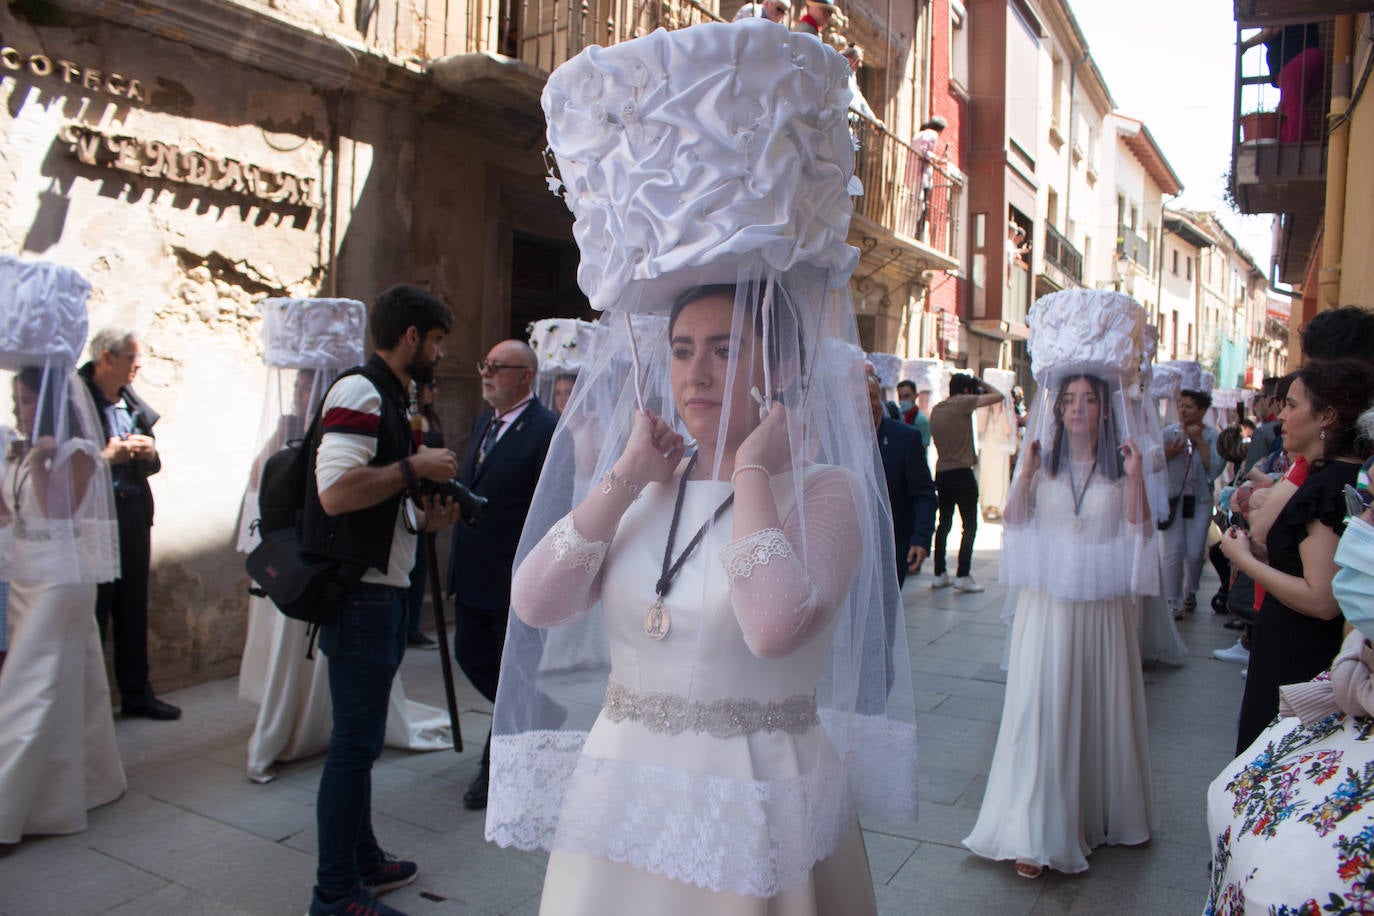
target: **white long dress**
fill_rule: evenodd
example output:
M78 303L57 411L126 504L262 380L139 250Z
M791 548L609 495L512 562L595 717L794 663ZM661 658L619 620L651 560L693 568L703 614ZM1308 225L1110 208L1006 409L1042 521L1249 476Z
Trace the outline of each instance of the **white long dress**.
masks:
M608 851L623 861L555 848L549 856L540 916L701 916L805 916L876 913L870 874L857 818L842 821L831 855L811 866L807 877L771 897L715 891L661 874L669 870L699 879L714 866L655 853L655 837L669 828L655 799L683 789L676 773L719 775L717 804L730 806L730 788L766 780L776 785L793 776L799 784L839 763L835 748L819 721L800 731L764 730L722 738L701 731L666 734L628 716L617 721L603 708L591 730L559 820L559 835L606 830L608 809L615 833L625 836L627 847ZM676 493L676 482L650 486L623 517L603 565L601 593L610 648L612 683L638 697L689 696L701 702L722 699L775 703L813 695L830 648L833 620L792 653L776 658L760 658L750 651L733 608L718 552L732 540L729 519L713 527L679 574L665 603L671 613L671 632L659 642L645 637L645 610L653 598ZM732 490L729 481L691 481L687 486L679 531L694 532ZM617 760L655 766L663 781L653 785L614 785ZM723 835L705 806L695 824L702 837L742 845L740 860L756 851L747 838ZM762 863L759 871L787 871L787 863ZM775 495L791 494L790 485L775 483ZM576 836L581 846L597 845L594 838ZM660 874L625 863L647 864Z
M1063 601L1038 588L1023 587L1016 605L1004 706L988 783L977 822L964 844L977 855L996 860L1024 860L1067 873L1086 871L1091 848L1103 844L1135 845L1149 840L1154 820L1145 698L1140 663L1136 598L1125 595L1099 601ZM1114 483L1093 479L1076 518L1067 474L1061 479L1042 477L1035 507L1039 526L1070 532L1081 517L1084 550L1113 536L1122 519L1124 481ZM1088 477L1085 465L1077 479Z
M71 834L86 829L88 810L117 799L127 788L116 739L107 680L94 611L96 588L94 583L56 585L24 579L24 569L50 568L52 563L37 560L35 553L57 549L61 541L47 540L29 488L21 488L18 514L28 521L23 530L16 524L8 610L9 650L0 675L0 843L17 843L24 835ZM13 463L5 473L4 498L12 502Z
M327 751L332 724L332 706L329 692L327 658L317 650L313 660L306 658L307 625L282 614L268 598L251 598L248 634L240 667L239 697L259 706L258 717L247 748L247 774L254 782L266 782L274 778L271 768L275 762L301 759ZM447 711L407 699L399 672L392 683L385 736L385 746L418 751L429 751L452 748L451 728Z
M1007 499L1014 442L1011 415L1000 403L982 409L980 428L978 460L979 468L978 474L979 500L982 511L985 515L1000 515Z

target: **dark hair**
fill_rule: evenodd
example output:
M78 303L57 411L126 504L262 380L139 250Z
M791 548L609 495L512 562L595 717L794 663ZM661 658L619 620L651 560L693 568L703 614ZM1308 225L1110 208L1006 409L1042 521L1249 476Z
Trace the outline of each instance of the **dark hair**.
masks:
M1210 394L1204 391L1191 389L1184 389L1180 391L1179 397L1186 397L1193 401L1196 406L1202 411L1208 410L1212 404L1212 399Z
M59 432L62 410L61 390L65 387L62 383L62 373L54 369L30 366L20 369L16 376L16 380L35 394L39 399L36 409L33 429L26 431L30 442L42 436L54 436Z
M1118 441L1115 428L1115 420L1110 401L1110 393L1106 382L1099 377L1087 374L1077 374L1062 378L1053 405L1054 441L1050 456L1049 469L1051 476L1057 476L1066 460L1064 454L1065 438L1063 434L1063 398L1070 384L1080 379L1088 381L1099 402L1100 420L1104 427L1098 441L1105 437L1110 444ZM1095 457L1096 470L1111 482L1123 477L1124 467L1120 453L1113 447L1104 452L1099 448Z
M966 373L957 373L951 376L949 383L949 391L951 396L979 392L981 386L975 377Z
M917 387L914 381L907 379L902 379L895 387L900 390L905 387L910 389L913 393L913 394L917 392Z
M1272 399L1282 378L1278 376L1265 376L1262 381L1260 391L1261 394Z
M922 124L920 130L932 129L936 131L942 131L947 128L948 124L947 120L941 116L936 115Z
M428 292L413 286L398 284L388 289L379 296L369 317L370 331L374 347L379 350L390 350L395 348L410 327L415 327L422 337L438 327L447 332L453 325L453 315L440 300Z
M1374 396L1374 370L1365 360L1347 359L1319 360L1303 367L1295 373L1296 379L1302 381L1314 414L1331 408L1337 413L1336 423L1324 443L1323 460L1329 460L1337 456L1358 454L1357 443L1359 432L1355 424Z
M1286 400L1288 393L1293 381L1297 378L1297 373L1294 372L1278 378L1275 384L1274 393L1273 397L1281 402Z
M1301 344L1305 360L1323 360L1345 358L1353 358L1368 364L1374 364L1374 313L1358 306L1345 306L1319 313L1301 330Z

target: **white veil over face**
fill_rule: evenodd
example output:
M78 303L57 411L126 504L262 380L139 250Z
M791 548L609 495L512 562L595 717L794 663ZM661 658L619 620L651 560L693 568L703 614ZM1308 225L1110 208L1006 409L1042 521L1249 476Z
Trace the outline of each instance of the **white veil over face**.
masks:
M1156 594L1159 576L1150 493L1159 446L1157 421L1151 423L1152 406L1140 383L1144 349L1144 310L1129 296L1105 291L1075 290L1052 294L1036 302L1030 320L1033 370L1038 384L1004 517L1001 580L1012 586L1037 588L1066 601L1103 600L1125 594ZM1130 455L1128 440L1139 453L1142 483L1134 487L1127 472Z
M13 398L17 436L5 451L3 496L0 500L0 579L52 585L112 581L117 574L119 553L109 466L101 455L106 439L87 386L75 372L87 332L86 299L90 286L72 269L45 262L26 262L0 255L0 374Z
M365 305L357 300L269 298L261 302L263 358L269 370L253 460L241 509L236 549L246 553L253 550L261 540L256 529L260 476L267 458L290 442L303 437L331 384L342 371L364 362Z
M552 74L543 100L582 256L578 280L602 316L571 400L555 431L519 548L493 731L487 838L503 845L584 853L715 890L770 897L804 880L852 828L857 805L897 820L916 813L914 708L892 533L847 282L858 254L844 242L852 206L845 189L854 158L846 123L848 66L816 39L758 20L659 32L609 48L590 48ZM664 422L662 467L631 500L622 470L646 411ZM607 524L600 510L624 497Z
M595 329L594 323L578 319L540 319L529 326L529 342L536 355L539 367L534 386L534 393L545 406L559 414L565 410L578 376L591 354Z

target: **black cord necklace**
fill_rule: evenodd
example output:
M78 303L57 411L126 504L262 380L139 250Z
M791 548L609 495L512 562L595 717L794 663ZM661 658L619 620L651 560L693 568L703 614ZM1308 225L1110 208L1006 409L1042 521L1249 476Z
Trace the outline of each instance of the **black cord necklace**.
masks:
M1075 518L1073 524L1074 532L1082 531L1083 523L1079 513L1096 469L1096 459L1092 461L1090 470L1081 492L1077 488L1074 478L1073 468L1074 462L1070 456L1069 465L1069 477Z
M686 561L699 545L709 527L716 523L733 502L734 496L733 490L717 508L709 519L704 522L676 560L671 559L685 496L688 479L698 460L698 453L694 452L680 480L673 514L667 538L660 576L655 585L656 598L647 611L644 622L644 632L650 639L661 640L667 635L671 626L670 615L662 602L672 587L672 583Z

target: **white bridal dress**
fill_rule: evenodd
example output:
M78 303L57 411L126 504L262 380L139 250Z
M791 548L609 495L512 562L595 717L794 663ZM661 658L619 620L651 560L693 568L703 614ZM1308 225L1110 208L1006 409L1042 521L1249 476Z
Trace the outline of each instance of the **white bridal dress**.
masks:
M70 519L48 525L39 513L30 487L19 487L15 506L16 472L23 477L22 466L11 461L5 473L4 498L14 520L13 556L8 607L9 651L0 674L0 843L17 843L24 835L71 834L87 828L87 811L118 798L127 787L115 735L108 684L94 611L96 583L55 584L25 578L26 571L53 569L55 557L64 566L77 564Z
M1150 839L1153 811L1145 698L1140 663L1136 598L1127 593L1100 600L1073 601L1058 599L1042 588L1022 586L1015 608L1005 700L996 748L979 817L964 845L980 856L997 860L1024 860L1067 873L1086 871L1091 848L1103 844L1138 845ZM1041 469L1035 508L1038 529L1063 532L1062 538L1078 542L1069 574L1129 582L1131 573L1103 547L1120 541L1126 478L1111 482L1093 477L1076 516L1067 473L1052 478ZM1092 463L1075 464L1075 480L1087 480ZM1142 539L1153 552L1153 538Z
M876 910L865 850L836 749L818 719L814 699L834 634L835 618L821 607L796 649L774 658L760 658L750 650L729 593L739 585L739 557L765 558L744 574L765 585L777 528L731 546L731 515L713 527L674 581L666 601L672 630L659 642L645 636L645 612L653 599L678 485L678 480L650 485L625 514L605 556L600 591L611 658L611 682L603 708L591 729L558 818L558 836L548 861L540 916L595 916L651 914L655 916L861 916ZM580 538L569 517L558 524L525 561L594 570L596 548ZM794 862L760 860L770 837L800 821L801 812L789 810L817 800L834 808L830 816L818 819L832 835L787 837ZM686 487L678 545L699 528L733 488L728 481L690 481ZM827 498L848 498L847 473L831 470L828 483L841 485L811 507L812 579L825 582L827 560L850 548L824 541L819 532ZM702 884L766 884L778 874L795 876L779 893L767 897L707 889ZM684 826L672 821L684 815L707 854L695 861L679 846L659 847ZM715 777L706 796L691 799L690 813L665 801L703 792L687 775ZM789 474L773 478L782 518L793 493ZM761 819L745 834L729 814L757 806ZM787 788L775 798L744 797L741 792L763 785ZM695 718L696 728L674 729L659 722ZM807 855L817 847L832 850L819 861ZM567 850L604 848L605 856Z
M316 649L313 660L306 658L307 625L282 614L268 598L250 598L249 628L240 672L239 697L259 706L258 717L248 745L247 773L254 782L267 782L274 778L271 768L275 762L297 760L327 751L332 725L332 706L329 692L327 658ZM386 746L417 751L431 751L453 747L448 712L407 698L398 672L392 683L385 738Z

